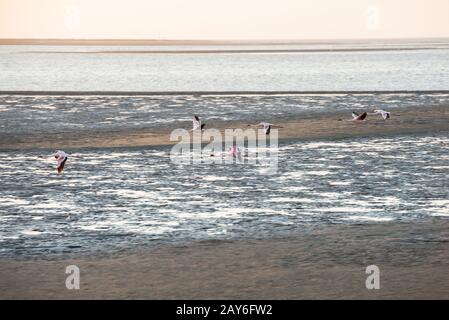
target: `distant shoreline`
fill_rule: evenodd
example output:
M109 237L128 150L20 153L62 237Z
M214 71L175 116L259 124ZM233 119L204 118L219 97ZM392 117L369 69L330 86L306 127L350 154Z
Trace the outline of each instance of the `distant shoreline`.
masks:
M185 54L230 54L265 53L321 53L344 52L369 52L392 51L418 51L436 49L441 49L439 48L425 47L390 47L388 48L333 48L311 49L263 49L219 50L113 50L109 51L105 50L101 51L26 51L26 53L35 53L58 54ZM448 49L446 48L441 48L442 49Z
M57 91L23 90L8 90L0 91L0 95L51 95L82 96L86 95L101 96L177 96L181 96L224 95L324 95L347 94L364 94L449 94L449 89L447 90L378 90L368 91L364 90L338 91L267 91Z
M224 40L200 40L188 39L184 40L154 39L31 39L27 38L19 39L9 38L0 39L0 45L131 45L191 45L266 45L299 44L303 45L314 44L322 44L320 45L349 43L353 44L372 43L405 43L409 42L430 43L438 42L441 43L447 43L449 38L399 38L383 39L379 38L367 39L305 39L303 40L293 39L273 40L275 39L256 40L246 39L238 40L234 39Z

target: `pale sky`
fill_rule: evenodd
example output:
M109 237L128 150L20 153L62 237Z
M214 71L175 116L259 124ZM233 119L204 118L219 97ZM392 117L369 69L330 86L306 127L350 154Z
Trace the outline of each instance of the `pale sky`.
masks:
M0 38L64 38L87 39L263 39L328 39L449 37L449 0L202 0L0 0Z

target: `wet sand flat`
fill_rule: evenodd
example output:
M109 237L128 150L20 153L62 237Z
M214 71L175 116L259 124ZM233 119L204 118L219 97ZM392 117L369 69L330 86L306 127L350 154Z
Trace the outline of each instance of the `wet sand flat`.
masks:
M98 299L263 299L449 299L449 220L442 218L434 218L426 221L409 223L382 223L351 225L331 225L318 227L283 238L258 240L208 241L179 246L164 246L146 250L138 254L103 257L89 257L52 261L38 260L28 261L0 260L0 299ZM65 285L65 266L76 264L81 270L81 290L66 290ZM369 290L365 288L366 266L375 264L380 268L380 290Z
M0 298L5 299L254 299L449 299L449 220L442 217L423 221L338 225L321 225L281 238L223 241L206 241L186 244L181 246L167 245L144 249L138 254L119 254L104 257L92 256L48 260L43 259L25 260L6 258L0 259ZM309 140L360 137L379 137L418 133L431 134L449 131L449 107L427 107L397 108L388 122L374 115L363 123L349 122L350 114L338 112L299 118L266 120L282 127L279 132L279 139ZM61 149L83 147L100 148L174 144L168 137L173 128L103 132L86 131L8 136L0 136L0 149ZM65 289L65 267L74 264L81 268L81 290ZM375 264L381 269L381 290L366 290L366 266ZM207 126L223 130L227 128L247 128L247 123L210 121Z
M276 125L283 126L279 131L279 139L313 140L318 139L337 139L355 137L380 137L400 134L431 133L445 132L449 131L449 106L429 107L405 108L396 108L391 119L385 121L379 116L369 116L367 122L355 123L347 120L351 118L351 114L339 112L320 114L307 117L283 119L265 119ZM0 149L27 149L31 148L60 149L90 147L94 148L163 145L170 145L178 142L169 140L171 131L180 127L173 126L169 128L159 129L144 129L134 130L101 132L89 130L82 130L75 132L63 132L51 135L36 133L24 135L0 135ZM208 128L216 128L223 132L227 128L236 128L247 129L249 124L237 121L209 121L205 119Z

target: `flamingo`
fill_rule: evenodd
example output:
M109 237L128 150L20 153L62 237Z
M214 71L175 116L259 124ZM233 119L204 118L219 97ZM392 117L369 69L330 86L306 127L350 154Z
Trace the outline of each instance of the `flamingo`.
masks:
M205 124L204 122L202 125L201 121L197 115L194 115L193 122L193 128L189 131L204 130Z
M378 115L380 114L384 120L386 120L390 118L391 117L391 113L383 110L377 109L372 111L374 112L369 114L374 115Z

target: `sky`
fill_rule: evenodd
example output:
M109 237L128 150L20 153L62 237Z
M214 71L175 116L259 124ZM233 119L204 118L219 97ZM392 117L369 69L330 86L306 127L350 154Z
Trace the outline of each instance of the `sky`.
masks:
M0 38L124 39L167 39L256 40L349 39L372 38L408 38L449 37L449 0L443 0L196 0L0 0Z

